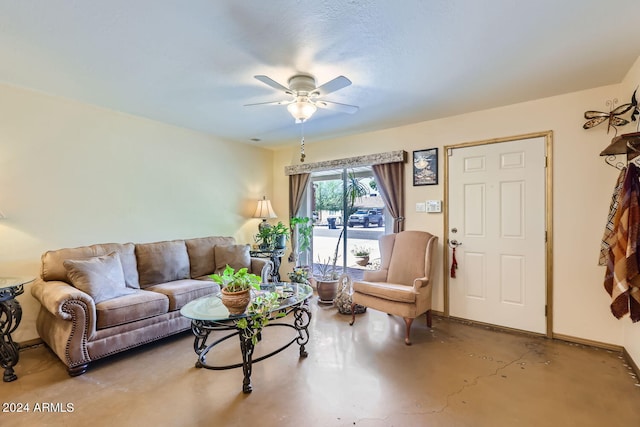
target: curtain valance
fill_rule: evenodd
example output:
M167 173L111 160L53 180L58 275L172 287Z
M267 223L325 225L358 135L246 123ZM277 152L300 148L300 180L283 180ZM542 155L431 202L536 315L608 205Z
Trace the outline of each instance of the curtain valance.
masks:
M305 173L317 172L321 171L348 168L362 166L374 166L372 165L400 162L406 162L407 156L407 152L403 150L394 151L367 155L359 156L348 158L310 163L304 163L296 165L285 166L285 175L287 176Z

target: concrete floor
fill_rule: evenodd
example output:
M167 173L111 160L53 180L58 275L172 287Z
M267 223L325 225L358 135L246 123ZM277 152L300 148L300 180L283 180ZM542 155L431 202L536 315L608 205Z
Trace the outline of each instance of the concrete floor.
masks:
M315 296L310 303L313 314L308 358L299 360L296 346L253 366L253 394L242 394L242 370L214 371L194 368L193 340L189 332L94 363L86 374L70 379L63 364L43 345L22 351L16 370L18 381L0 384L0 426L14 426L364 426L635 426L640 425L640 384L619 353L569 343L497 331L435 316L432 330L426 327L423 316L414 323L412 347L403 345L403 320L370 309L349 326L350 317L338 314L334 307L319 305ZM257 349L263 351L292 331L286 328L267 328ZM234 338L220 349L218 362L238 361L238 345ZM31 412L11 413L20 405L28 404Z

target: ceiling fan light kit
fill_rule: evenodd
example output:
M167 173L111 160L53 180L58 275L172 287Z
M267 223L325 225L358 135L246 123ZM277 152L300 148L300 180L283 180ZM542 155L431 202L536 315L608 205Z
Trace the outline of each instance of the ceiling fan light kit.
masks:
M316 86L316 81L314 77L308 74L297 74L288 79L288 88L265 75L259 75L253 76L258 80L267 85L292 97L292 99L258 103L252 104L246 104L246 106L264 105L286 105L289 112L294 118L297 123L301 123L309 119L315 112L319 108L335 110L341 112L352 114L358 111L358 107L351 105L333 102L322 99L325 96L352 84L350 80L344 76L339 76L320 86Z
M296 123L304 124L319 108L331 109L341 112L352 114L358 111L358 107L351 105L333 102L320 99L326 95L334 92L348 86L352 83L349 79L343 76L339 76L320 86L316 86L316 81L314 77L308 74L297 74L288 79L288 88L267 76L263 75L254 75L256 79L269 86L294 98L290 100L283 100L250 104L246 104L246 106L262 105L286 105L289 112L294 118ZM302 128L301 144L300 151L300 161L304 162L305 157L304 146L304 128Z
M313 103L309 102L308 97L303 96L299 96L295 102L288 104L287 109L292 116L293 116L297 123L302 123L308 119L316 112L317 108Z

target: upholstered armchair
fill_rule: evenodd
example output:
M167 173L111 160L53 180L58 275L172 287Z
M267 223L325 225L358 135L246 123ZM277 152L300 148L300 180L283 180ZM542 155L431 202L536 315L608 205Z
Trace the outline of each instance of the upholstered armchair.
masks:
M355 320L354 306L357 304L394 315L403 317L406 325L405 336L405 344L410 345L410 329L414 319L425 312L427 324L430 328L432 322L431 313L433 262L434 255L437 249L437 237L429 233L420 231L403 231L396 234L383 235L379 239L381 259L380 269L375 271L366 271L362 281L353 282L352 311L352 326Z

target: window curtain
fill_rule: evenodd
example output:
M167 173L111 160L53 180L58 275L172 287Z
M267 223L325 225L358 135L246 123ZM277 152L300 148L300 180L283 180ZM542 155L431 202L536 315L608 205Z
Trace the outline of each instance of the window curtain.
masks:
M378 185L382 190L381 195L386 207L393 218L393 232L397 233L404 230L405 211L404 174L404 162L393 162L388 163L372 165L372 169Z
M303 173L297 174L289 175L289 217L291 218L296 216L300 210L305 190L310 178L311 173ZM291 228L291 239L292 251L288 258L289 262L297 263L297 242L296 229Z

